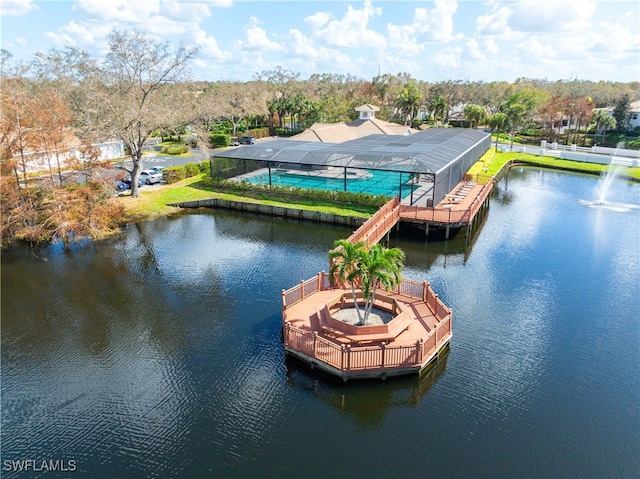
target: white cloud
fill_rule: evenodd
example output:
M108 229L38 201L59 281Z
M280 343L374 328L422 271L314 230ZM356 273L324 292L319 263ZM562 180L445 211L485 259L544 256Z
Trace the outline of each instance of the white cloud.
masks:
M239 40L234 42L234 46L242 50L260 51L264 52L269 51L274 51L283 50L283 46L276 42L269 39L266 32L260 25L260 21L255 17L251 16L248 24L244 26L244 29L246 40Z
M385 37L381 34L368 28L368 23L370 18L374 18L382 14L382 8L374 8L370 0L365 0L364 4L362 9L355 9L349 4L347 11L341 20L331 20L327 23L325 17L311 16L315 17L311 24L317 28L314 32L314 36L322 40L328 45L347 48L354 48L363 47L377 49L381 49L385 47L387 42Z
M514 50L520 57L522 61L536 63L539 61L548 61L555 58L558 54L558 49L556 45L550 45L542 42L538 39L534 37L530 37L514 46Z
M32 10L40 8L31 0L2 0L0 3L0 16L21 16Z
M430 57L433 63L440 66L447 68L455 68L459 65L461 56L463 52L463 49L459 47L449 47L437 52Z
M462 35L453 35L453 16L458 8L458 3L454 0L436 0L435 5L431 10L424 8L417 8L414 10L412 23L407 25L399 25L387 24L387 31L389 35L389 41L393 48L406 53L410 51L420 52L423 48L422 42L441 42L446 43L462 38Z
M499 46L497 44L493 39L494 38L488 38L484 39L484 49L490 54L497 54L500 50Z
M547 32L570 31L584 31L589 27L589 23L596 10L596 0L522 0L512 5L512 14L510 18L511 27L516 30L524 32Z
M340 70L349 68L353 63L349 56L339 51L321 46L314 45L313 40L305 35L297 29L293 29L289 31L288 37L285 43L286 47L286 52L292 56L305 60L313 61L313 65L318 65L319 62L329 65L334 65Z
M319 12L315 14L305 17L304 20L311 28L314 33L316 32L331 19L331 15L327 13L323 12Z
M414 55L423 51L425 42L441 42L446 43L463 38L462 35L453 35L453 16L457 9L457 0L437 0L433 9L415 8L411 24L401 25L387 24L387 29L390 47L402 55Z
M476 32L479 34L495 34L502 35L510 33L511 29L507 23L513 12L511 8L507 7L503 7L489 14L479 16L476 20Z
M197 28L192 33L194 40L200 51L200 55L209 58L220 60L230 60L232 56L230 52L226 52L221 49L220 48L215 38L211 36L208 36L206 32L199 28Z
M80 23L73 20L56 31L58 32L45 32L46 36L52 39L57 46L70 46L81 47L87 45L99 46L105 43L106 36L113 30L110 24L96 25Z

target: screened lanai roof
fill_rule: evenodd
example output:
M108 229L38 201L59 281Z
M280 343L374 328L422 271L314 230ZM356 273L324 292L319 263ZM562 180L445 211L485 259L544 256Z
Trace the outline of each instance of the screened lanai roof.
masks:
M344 167L414 173L427 173L436 174L487 138L489 134L478 130L468 129L446 128L448 129L430 129L405 136L376 134L340 143L329 143L298 141L289 139L280 139L268 140L213 153L213 157L220 157L249 160L269 161L278 164L304 164L328 167Z

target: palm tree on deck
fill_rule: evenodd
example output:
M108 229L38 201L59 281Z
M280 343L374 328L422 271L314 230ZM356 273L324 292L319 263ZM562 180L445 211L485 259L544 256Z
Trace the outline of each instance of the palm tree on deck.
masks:
M368 247L365 243L361 241L354 244L344 239L334 242L334 249L328 254L331 265L330 275L344 283L350 283L355 307L360 325L366 325L374 304L377 288L382 287L388 292L402 282L401 272L404 265L405 254L398 248L389 249L377 244ZM361 287L364 300L364 316L357 302L356 286Z
M373 308L376 292L378 287L383 287L387 292L391 290L402 282L402 269L404 265L405 254L398 248L386 248L376 243L369 248L361 251L362 260L360 265L362 288L365 305L365 310L363 324L367 324L369 316Z
M366 243L362 241L353 243L345 239L339 239L334 242L334 248L329 252L328 256L330 264L330 269L329 274L333 281L337 280L343 284L350 284L354 302L354 306L356 310L359 322L362 323L363 319L357 300L355 288L360 279L361 273L360 265L362 257L362 252L366 247Z

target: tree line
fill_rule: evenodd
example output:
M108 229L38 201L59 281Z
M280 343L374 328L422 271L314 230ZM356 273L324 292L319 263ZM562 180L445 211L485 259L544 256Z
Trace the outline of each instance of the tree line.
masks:
M551 136L557 119L569 117L580 126L596 121L599 127L624 131L629 102L640 98L640 82L552 81L521 78L513 82L476 82L453 80L430 83L413 78L410 73L382 74L367 80L344 74L319 73L302 80L299 74L281 66L257 73L251 81L192 81L188 66L198 53L196 48L156 41L143 33L115 30L108 37L108 53L100 59L74 47L37 53L29 63L12 64L10 53L2 49L0 83L2 107L0 172L2 176L2 245L17 237L35 242L59 238L67 239L114 227L120 211L111 200L110 185L99 176L105 166L90 145L110 140L122 140L133 165L130 172L133 198L139 197L138 179L143 166L143 147L153 132L183 132L187 126L196 134L198 147L208 148L211 133L223 122L230 125L230 135L250 126L267 126L272 130L300 131L314 122L331 123L356 119L355 107L367 102L380 107L379 118L409 125L427 119L437 126L448 123L454 107L465 104L464 115L473 127L484 124L499 131L515 131L540 118L550 127ZM615 104L620 118L594 117L593 110ZM81 146L83 153L73 161L61 161L61 154L71 146ZM40 164L37 182L29 172L34 152L38 153Z

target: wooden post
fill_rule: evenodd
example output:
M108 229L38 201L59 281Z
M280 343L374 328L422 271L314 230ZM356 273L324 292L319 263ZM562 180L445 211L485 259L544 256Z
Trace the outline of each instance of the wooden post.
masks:
M346 348L344 344L342 344L341 347L341 362L340 367L343 372L344 370L345 356L346 352Z
M351 346L349 343L346 347L347 355L347 361L346 370L350 370L351 368Z
M428 293L427 286L427 282L425 281L423 281L423 291L422 298L423 302L427 303L427 291Z
M316 357L317 343L318 333L315 331L314 330L313 337L313 354L314 360Z
M382 351L381 356L382 356L381 361L381 366L383 367L385 366L385 362L386 342L383 341L381 347Z
M422 364L423 360L423 349L424 339L422 338L420 339L419 339L417 343L418 351L418 363L421 364Z
M282 309L283 313L285 312L286 308L286 298L285 291L286 290L282 289Z
M305 298L304 285L304 280L301 280L301 299L303 299Z

